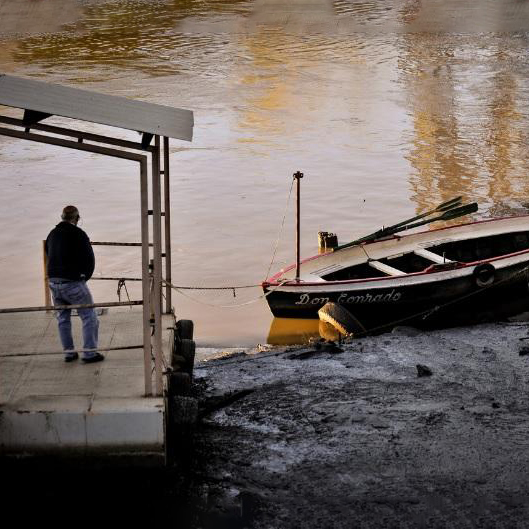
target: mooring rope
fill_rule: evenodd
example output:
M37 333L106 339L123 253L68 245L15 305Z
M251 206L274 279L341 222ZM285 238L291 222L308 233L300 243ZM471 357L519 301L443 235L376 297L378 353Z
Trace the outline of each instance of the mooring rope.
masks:
M261 284L243 285L215 287L186 286L173 285L169 283L162 279L162 282L168 285L172 288L180 290L208 290L213 291L232 290L246 289L253 288L257 288L261 287Z
M289 192L286 203L283 217L278 234L275 245L271 261L265 277L268 278L275 259L278 248L282 234L285 222L289 204L295 180L293 177L291 184Z
M191 290L218 291L229 290L233 292L233 296L236 297L236 291L242 289L257 288L261 287L261 284L241 285L225 286L215 287L217 286L208 287L190 285L182 286L170 284L163 280L161 281L175 290ZM265 277L268 278L276 256L280 241L281 240L289 204L291 197L295 179L293 178L288 195L282 220L274 246L274 248L270 264ZM253 302L265 297L269 294L266 294L252 301ZM190 299L199 302L193 298L186 296ZM227 307L235 306L233 304ZM218 305L210 305L213 306L220 306ZM181 292L182 295L185 295Z
M222 291L227 290L232 291L234 299L236 296L236 291L244 289L259 288L263 285L259 284L222 286L174 285L162 279L162 283L168 286L178 292L183 296L197 303L212 307L225 308L235 308L251 304L265 298L277 288L289 280L283 280L273 289L257 298L251 300L240 304L230 305L220 305L203 302L187 295L182 291L186 290L207 291ZM275 259L282 235L294 184L295 179L293 178L288 195L282 220L274 246L272 257L265 277L268 278ZM128 290L126 285L126 281L140 281L140 278L99 278L95 277L94 279L118 280L117 291L117 296L119 301L121 301L121 291L123 287L130 302ZM152 283L151 285L151 295L152 293Z
M128 301L130 302L130 299L128 291L126 284L126 278L122 278L118 280L117 291L118 300L121 302L121 289L124 288L125 290ZM132 311L132 305L130 308L131 308Z
M513 272L510 276L474 292L469 293L440 305L436 305L431 308L403 318L369 329L364 332L348 335L353 338L363 337L386 328L393 327L399 324L421 316L425 319L430 315L439 310L470 297L479 294L486 290L502 284L521 274L526 273L529 269L529 265L518 272ZM195 366L195 369L203 369L219 367L226 365L255 360L264 359L273 356L278 356L293 352L292 350L287 350L283 351L272 351L261 354L257 353L249 355L245 358L218 358L208 361L206 360ZM339 340L341 343L342 337ZM208 363L215 362L215 364Z
M192 297L181 291L186 289L172 284L162 279L162 283L173 289L183 296L199 304L215 308L237 308L255 303L263 299L264 299L277 289L287 282L291 281L289 278L281 281L273 288L272 288L267 292L254 299L238 304L223 305L208 303ZM202 290L234 290L238 288L252 288L261 287L261 285L251 285L253 286L237 287L206 287L200 289ZM187 287L187 289L192 289L192 287Z
M167 374L169 369L169 366L165 357L162 350L161 355L161 361L163 365L163 373L161 374ZM155 373L156 367L156 360L154 352L152 346L151 347L151 360L152 362L151 375Z

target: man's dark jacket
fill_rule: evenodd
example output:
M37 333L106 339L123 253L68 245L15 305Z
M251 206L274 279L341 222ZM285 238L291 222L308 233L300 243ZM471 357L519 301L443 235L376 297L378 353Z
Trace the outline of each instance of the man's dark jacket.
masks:
M59 278L75 280L89 280L94 271L95 263L94 253L88 237L84 231L69 222L63 221L56 226L49 234L46 241L46 252L48 260L47 271L49 278Z

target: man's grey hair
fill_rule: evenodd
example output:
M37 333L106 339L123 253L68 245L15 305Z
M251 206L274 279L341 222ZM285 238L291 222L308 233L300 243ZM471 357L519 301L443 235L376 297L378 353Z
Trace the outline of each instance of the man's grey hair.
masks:
M64 208L61 216L62 220L70 222L78 220L80 216L78 210L75 206L69 205Z

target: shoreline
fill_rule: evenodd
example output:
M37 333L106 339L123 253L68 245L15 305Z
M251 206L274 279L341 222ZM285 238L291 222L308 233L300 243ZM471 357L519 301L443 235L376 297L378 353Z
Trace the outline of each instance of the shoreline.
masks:
M350 527L353 519L355 527L497 527L499 523L515 527L526 519L529 509L525 493L529 484L529 457L526 450L529 431L529 408L525 403L529 382L529 356L520 353L529 339L529 327L525 322L482 325L426 332L402 326L391 333L342 343L340 352L306 347L277 349L250 357L244 355L211 361L206 368L196 370L197 381L203 385L202 408L231 394L235 398L210 413L206 412L197 428L195 450L201 493L194 503L204 505L202 515L212 524L197 527ZM432 376L419 376L418 365L429 367Z
M184 521L187 529L366 527L522 527L529 513L526 491L529 486L529 407L526 403L529 386L529 324L525 322L488 324L424 332L406 326L390 333L332 344L317 341L307 346L282 346L227 350L218 347L218 358L197 363L193 393L199 402L199 417L188 448L173 468L141 468L121 458L122 465L85 461L72 464L58 460L10 460L5 476L13 483L8 499L15 505L19 498L45 503L59 499L64 492L59 485L66 480L73 486L98 486L103 493L103 504L140 500L152 505L170 504L172 519ZM417 366L429 368L431 376Z

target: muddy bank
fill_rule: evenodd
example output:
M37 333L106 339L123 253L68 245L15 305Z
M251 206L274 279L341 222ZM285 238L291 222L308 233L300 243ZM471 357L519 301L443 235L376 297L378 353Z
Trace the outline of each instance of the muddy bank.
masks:
M195 429L193 446L183 442L181 459L176 467L164 469L141 468L127 462L110 466L91 461L69 461L2 460L4 511L25 518L53 511L58 520L74 512L101 517L104 512L118 513L123 519L142 511L184 529L381 528L525 528L529 514L529 387L529 326L500 324L425 333L404 329L386 335L361 339L336 347L311 347L249 351L196 365L194 395L201 400L200 420Z
M522 348L529 344L529 327L524 323L487 325L424 333L402 328L390 334L356 340L341 346L342 351L331 348L280 349L258 352L207 362L196 370L196 379L201 389L202 419L196 431L192 500L197 509L196 525L200 527L312 528L389 527L524 527L529 513L529 405L529 357Z

